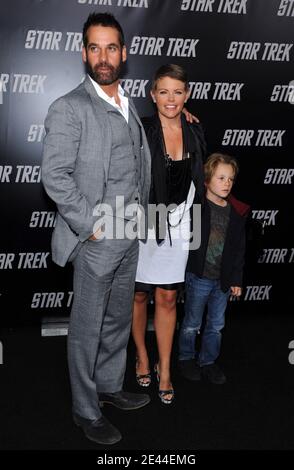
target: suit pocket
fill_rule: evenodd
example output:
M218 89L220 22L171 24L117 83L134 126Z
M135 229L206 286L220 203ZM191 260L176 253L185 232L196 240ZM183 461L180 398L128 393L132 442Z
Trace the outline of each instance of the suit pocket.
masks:
M71 253L68 259L68 262L72 262L78 254L83 244L81 241L79 241Z

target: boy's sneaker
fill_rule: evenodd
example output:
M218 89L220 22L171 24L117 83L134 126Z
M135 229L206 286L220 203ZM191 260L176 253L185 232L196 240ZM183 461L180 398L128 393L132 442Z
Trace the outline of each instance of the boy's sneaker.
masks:
M206 365L201 367L201 370L203 378L214 384L224 384L226 381L226 377L220 368L214 363L212 364Z
M195 359L191 359L187 360L179 360L178 363L179 369L183 377L191 381L197 381L201 380L201 371L199 365L197 364Z

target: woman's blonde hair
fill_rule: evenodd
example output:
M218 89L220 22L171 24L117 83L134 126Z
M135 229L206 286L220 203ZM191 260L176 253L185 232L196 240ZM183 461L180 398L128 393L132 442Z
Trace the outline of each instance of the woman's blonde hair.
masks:
M156 90L158 80L162 78L167 77L178 80L184 83L185 89L187 92L189 88L188 76L186 71L182 66L175 64L165 64L160 67L155 73L152 84L152 90Z

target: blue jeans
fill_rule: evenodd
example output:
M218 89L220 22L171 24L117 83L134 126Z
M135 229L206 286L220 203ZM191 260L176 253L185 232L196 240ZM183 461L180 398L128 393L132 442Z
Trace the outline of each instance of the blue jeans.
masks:
M225 324L225 311L230 293L230 289L225 293L220 289L220 280L210 280L206 278L200 278L188 271L186 277L186 290L185 313L179 336L179 360L187 360L196 358L200 366L208 365L214 363L220 353L221 339L221 331ZM195 346L196 336L199 332L202 324L204 310L206 305L208 308L206 320L202 337L200 353L196 353Z

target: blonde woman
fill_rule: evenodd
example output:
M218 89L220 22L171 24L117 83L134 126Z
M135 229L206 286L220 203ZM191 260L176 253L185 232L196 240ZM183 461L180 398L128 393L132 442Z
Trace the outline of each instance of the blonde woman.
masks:
M188 244L187 240L190 229L190 208L194 201L199 202L204 196L203 160L205 153L205 143L201 124L188 122L182 112L189 95L187 72L179 65L169 64L159 68L154 77L151 94L157 109L155 116L142 119L152 156L152 169L150 203L168 205L173 204L177 207L167 213L167 217L156 222L148 231L147 242L140 242L133 315L132 333L136 347L136 376L138 384L143 387L149 387L151 380L150 365L145 342L145 336L147 321L147 302L149 291L154 290L155 306L154 326L156 335L159 359L154 368L158 382L160 400L165 404L171 404L174 398L174 390L172 384L170 370L170 360L176 321L176 303L177 291L184 281L188 252Z

